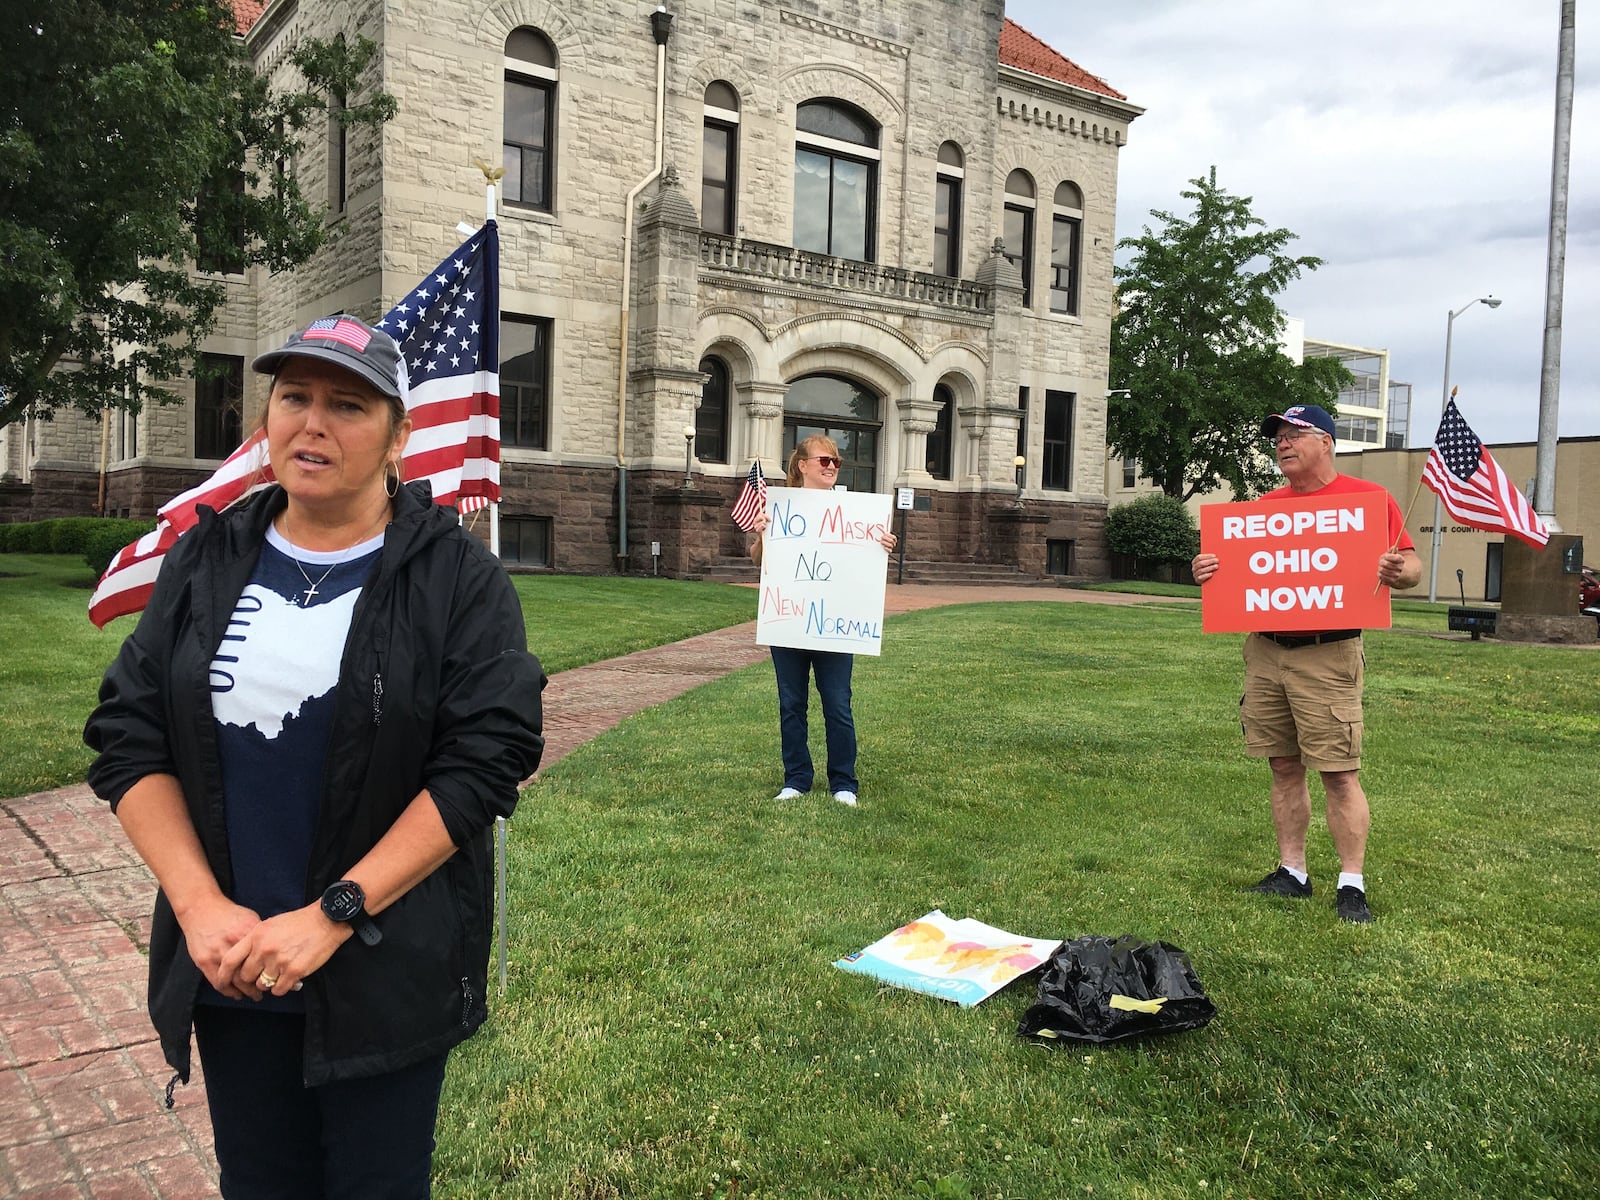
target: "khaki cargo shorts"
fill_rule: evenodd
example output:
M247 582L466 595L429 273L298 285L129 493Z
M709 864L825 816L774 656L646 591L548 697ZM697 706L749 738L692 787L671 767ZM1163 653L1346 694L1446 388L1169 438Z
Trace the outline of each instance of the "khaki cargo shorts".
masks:
M1364 655L1362 638L1288 648L1255 633L1244 640L1245 690L1239 706L1247 753L1254 757L1299 757L1308 768L1320 771L1346 771L1360 768L1363 732L1362 700L1364 673Z

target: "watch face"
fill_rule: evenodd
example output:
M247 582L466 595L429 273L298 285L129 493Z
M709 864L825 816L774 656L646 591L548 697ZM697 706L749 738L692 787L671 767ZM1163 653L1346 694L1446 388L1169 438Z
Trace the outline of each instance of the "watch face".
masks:
M350 922L362 912L364 905L364 894L359 885L349 881L341 881L332 885L325 891L321 903L322 909L329 919L338 922Z

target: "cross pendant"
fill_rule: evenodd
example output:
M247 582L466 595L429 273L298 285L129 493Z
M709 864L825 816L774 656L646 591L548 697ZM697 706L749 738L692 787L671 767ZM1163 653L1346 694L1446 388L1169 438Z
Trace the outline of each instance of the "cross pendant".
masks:
M302 602L302 607L308 607L314 597L317 593L318 589L316 584L312 584L306 591L304 600Z

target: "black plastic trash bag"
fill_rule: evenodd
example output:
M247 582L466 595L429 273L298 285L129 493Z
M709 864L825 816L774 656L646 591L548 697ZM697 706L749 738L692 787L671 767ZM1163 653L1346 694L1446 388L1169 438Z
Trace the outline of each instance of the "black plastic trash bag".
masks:
M1018 1028L1018 1035L1049 1039L1062 1038L1100 1044L1146 1035L1194 1029L1206 1025L1216 1013L1215 1006L1205 994L1185 951L1165 943L1124 935L1117 938L1083 936L1064 943L1044 966L1038 1001L1027 1010Z

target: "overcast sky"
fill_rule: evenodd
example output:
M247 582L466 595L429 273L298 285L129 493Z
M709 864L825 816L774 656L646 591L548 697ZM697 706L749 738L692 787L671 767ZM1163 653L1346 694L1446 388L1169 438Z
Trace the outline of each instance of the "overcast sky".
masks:
M1430 445L1438 420L1448 313L1490 293L1505 302L1496 310L1475 304L1455 320L1451 365L1462 415L1487 442L1534 441L1538 434L1560 0L1007 0L1007 15L1148 111L1133 122L1120 161L1117 237L1137 236L1153 209L1192 212L1178 192L1215 164L1219 186L1252 199L1256 216L1300 235L1289 250L1326 260L1279 298L1286 313L1303 318L1310 338L1390 349L1392 378L1414 384L1410 445ZM1600 61L1600 7L1579 8L1558 432L1563 437L1600 435L1600 126L1593 69Z

